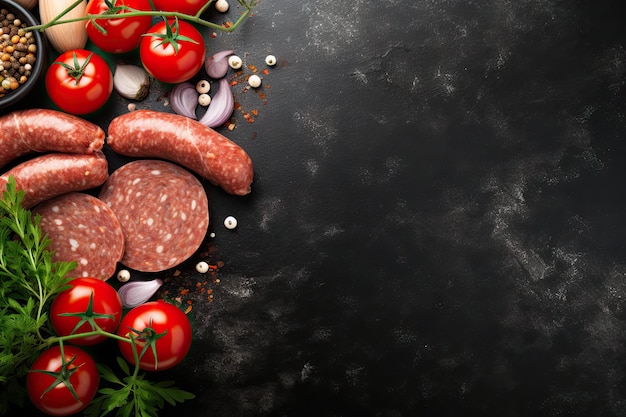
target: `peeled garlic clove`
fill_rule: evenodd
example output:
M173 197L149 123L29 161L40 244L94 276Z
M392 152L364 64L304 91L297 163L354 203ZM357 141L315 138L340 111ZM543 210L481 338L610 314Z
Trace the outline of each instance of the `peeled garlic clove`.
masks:
M114 88L117 93L126 98L141 101L148 95L151 82L147 73L144 69L134 65L118 64L116 68L113 80L114 84Z
M163 284L162 279L156 279L149 281L137 281L128 283L121 286L118 291L122 304L126 308L132 308L147 302L157 291Z

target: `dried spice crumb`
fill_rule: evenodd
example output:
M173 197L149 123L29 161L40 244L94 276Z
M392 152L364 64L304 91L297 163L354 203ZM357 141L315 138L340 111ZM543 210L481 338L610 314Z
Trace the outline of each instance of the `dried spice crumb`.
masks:
M212 302L214 299L214 286L220 283L218 273L226 264L222 261L218 261L210 262L209 259L216 249L213 245L209 245L206 250L197 255L204 257L202 262L207 262L208 268L206 273L174 271L170 276L163 278L164 283L157 294L159 297L174 301L187 313L191 311L194 303L207 301Z
M241 102L248 102L243 99L243 95L253 89L263 105L268 105L267 91L270 87L269 83L259 84L257 88L252 88L249 82L251 77L258 77L257 72L261 72L265 75L269 75L270 71L266 68L261 71L255 64L250 64L243 68L246 70L237 70L229 79L229 85L233 87L243 83L243 87L238 93L234 92L235 99L234 108L242 115L244 120L248 123L254 123L260 114L259 108L255 108L250 110L244 108ZM224 127L232 131L237 127L235 118L225 122Z

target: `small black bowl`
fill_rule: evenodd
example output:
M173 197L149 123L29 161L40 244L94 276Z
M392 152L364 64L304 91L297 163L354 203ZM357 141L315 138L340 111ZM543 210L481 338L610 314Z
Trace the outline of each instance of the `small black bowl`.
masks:
M43 33L38 31L33 31L37 48L36 59L30 75L24 84L0 97L0 109L9 109L30 94L36 85L43 72L46 62L46 44ZM24 23L28 26L40 25L38 21L31 12L12 0L0 0L0 9L5 9L12 13Z

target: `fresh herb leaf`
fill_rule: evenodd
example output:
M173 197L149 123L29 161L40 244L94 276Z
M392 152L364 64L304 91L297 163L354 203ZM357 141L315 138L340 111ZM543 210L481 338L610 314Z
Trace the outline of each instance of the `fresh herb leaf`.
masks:
M194 394L175 387L173 381L165 381L153 382L145 379L145 374L131 373L127 363L123 358L117 357L118 363L126 375L121 381L111 369L105 366L99 367L102 380L109 382L114 386L120 386L119 390L112 387L102 388L98 391L100 395L91 402L85 413L86 417L94 417L105 416L117 408L116 417L157 417L159 410L167 404L174 405L195 398Z
M11 392L11 395L0 395L0 414L6 413L10 404L21 404L24 396L24 389L20 381L26 374L31 363L45 345L44 333L49 333L46 313L49 302L54 295L66 288L67 280L66 275L75 267L75 263L52 261L52 253L47 250L50 242L40 229L40 219L22 206L24 192L17 189L15 180L11 175L0 200L0 392Z

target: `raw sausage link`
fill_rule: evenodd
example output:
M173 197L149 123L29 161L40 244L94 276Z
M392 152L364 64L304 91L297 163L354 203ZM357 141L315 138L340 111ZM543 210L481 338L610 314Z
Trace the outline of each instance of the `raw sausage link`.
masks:
M172 163L159 160L138 160L129 163L114 171L102 188L99 197L103 201L112 209L121 224L125 239L125 252L121 263L130 268L145 272L156 272L174 267L187 259L199 248L207 232L209 221L208 201L204 188L197 178L188 171Z
M44 109L28 109L15 111L0 117L0 168L19 156L34 152L44 152L48 151L85 154L94 152L102 149L104 143L105 133L100 127L82 118L54 110Z
M77 262L77 268L69 273L69 277L93 277L105 280L111 277L116 271L117 263L122 257L124 250L124 237L120 224L112 211L106 204L95 197L84 193L69 193L46 201L36 207L32 212L41 216L41 228L51 241L49 248L53 253L53 261Z
M0 192L4 192L9 176L13 175L16 181L17 188L26 191L22 205L27 209L47 199L61 195L65 193L88 190L102 185L108 177L108 163L103 153L98 151L91 154L84 155L55 153L47 154L33 158L16 166L0 176Z
M149 110L137 110L114 118L108 128L107 144L116 152L125 156L163 158L180 164L220 187L230 194L245 195L250 192L253 178L253 165L249 156L241 147L224 136L196 121L179 115Z

